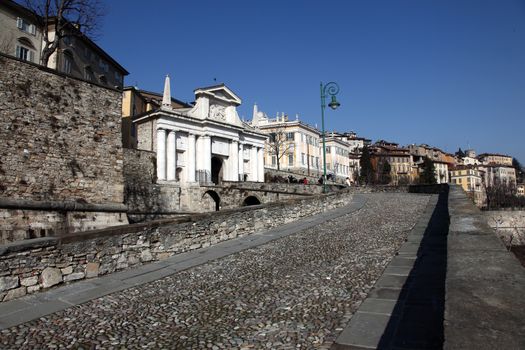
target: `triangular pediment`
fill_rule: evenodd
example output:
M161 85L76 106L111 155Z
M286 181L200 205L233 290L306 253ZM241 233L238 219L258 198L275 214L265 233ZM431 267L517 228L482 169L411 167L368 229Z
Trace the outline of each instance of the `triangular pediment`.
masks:
M241 105L242 101L233 91L223 84L220 85L215 86L200 88L195 90L196 97L197 96L202 94L206 95L213 100L214 99L221 101L228 105L232 104L237 105Z

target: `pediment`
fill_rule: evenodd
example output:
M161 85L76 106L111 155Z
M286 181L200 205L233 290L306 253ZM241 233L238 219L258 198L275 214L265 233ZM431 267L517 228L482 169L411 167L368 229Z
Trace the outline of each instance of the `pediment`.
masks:
M208 96L212 100L216 100L221 101L227 105L233 104L237 106L241 104L242 100L231 90L223 84L221 85L203 88L196 89L195 92L196 96L203 94Z

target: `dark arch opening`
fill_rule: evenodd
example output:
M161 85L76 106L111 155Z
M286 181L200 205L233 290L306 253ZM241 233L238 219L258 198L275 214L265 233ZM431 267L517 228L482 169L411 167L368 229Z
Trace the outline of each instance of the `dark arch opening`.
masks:
M219 211L220 207L220 198L218 194L214 191L213 190L209 190L204 193L203 198L204 199L207 195L212 198L215 204L215 211Z
M212 157L211 162L211 170L212 182L217 185L221 182L223 173L223 162L221 158L217 157Z
M243 206L247 206L260 205L261 203L259 199L255 196L249 196L245 198L243 202Z

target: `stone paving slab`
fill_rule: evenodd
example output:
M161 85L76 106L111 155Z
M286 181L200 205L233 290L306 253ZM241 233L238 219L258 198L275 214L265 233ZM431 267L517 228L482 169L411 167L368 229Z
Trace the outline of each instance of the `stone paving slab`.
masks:
M81 304L93 299L132 287L148 283L165 277L186 269L203 264L209 261L230 255L299 232L304 229L318 225L332 219L360 210L367 201L366 196L354 193L352 201L349 205L293 222L271 230L265 231L219 243L212 246L176 255L159 262L154 262L149 264L101 277L74 283L0 304L0 330L24 323L72 306Z

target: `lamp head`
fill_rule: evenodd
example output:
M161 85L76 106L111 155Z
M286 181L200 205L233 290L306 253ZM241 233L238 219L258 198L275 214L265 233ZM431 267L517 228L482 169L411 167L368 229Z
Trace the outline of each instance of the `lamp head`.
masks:
M334 110L338 108L340 105L340 103L336 100L336 96L334 95L331 96L331 102L327 105Z

